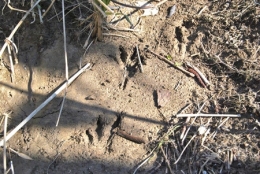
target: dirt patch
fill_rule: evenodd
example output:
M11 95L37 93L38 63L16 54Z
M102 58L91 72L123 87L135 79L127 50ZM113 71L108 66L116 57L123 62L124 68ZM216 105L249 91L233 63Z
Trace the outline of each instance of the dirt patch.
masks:
M195 2L187 0L183 1L167 1L159 7L159 14L139 18L143 11L123 7L120 13L130 14L129 19L136 28L132 30L130 22L118 16L107 19L111 26L135 31L113 30L107 26L103 28L103 42L95 41L84 56L83 46L90 31L84 29L91 22L85 19L92 13L90 4L85 2L66 2L67 38L69 76L73 75L82 64L91 63L92 68L81 75L68 87L66 99L58 127L55 126L59 114L63 96L63 91L7 142L9 147L34 159L27 161L11 151L7 156L8 161L12 160L16 173L133 173L137 166L155 149L153 155L136 173L170 173L168 165L176 173L245 173L259 173L259 138L260 66L259 34L260 28L260 7L257 1L201 1ZM15 65L15 82L11 84L9 61L7 52L4 53L0 74L0 111L2 115L11 111L8 127L8 131L13 129L50 95L65 79L65 68L62 31L61 4L57 0L41 25L38 18L31 24L33 17L28 17L14 38L19 50L18 57L19 63ZM211 84L208 88L203 88L198 79L189 76L169 65L148 51L147 48L154 51L186 69L185 63L190 62L201 70ZM24 13L13 11L5 7L0 18L0 44L4 44L4 40L22 17ZM197 113L204 102L201 113L242 114L241 118L200 118L188 120L175 117L186 105L191 104L184 113ZM12 2L12 6L23 9L27 8L31 5ZM176 13L167 19L169 8L176 4ZM144 72L141 71L136 49L138 45ZM186 138L180 139L185 128L190 130ZM44 10L50 5L46 1L39 3ZM197 133L199 128L209 130L201 134ZM132 142L130 138L137 138L139 143ZM2 137L4 126L1 126ZM3 163L1 159L1 171ZM179 159L178 163L174 164Z

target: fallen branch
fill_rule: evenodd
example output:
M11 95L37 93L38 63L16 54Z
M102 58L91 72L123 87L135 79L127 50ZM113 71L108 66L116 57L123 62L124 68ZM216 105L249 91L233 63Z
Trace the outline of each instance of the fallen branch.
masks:
M145 140L143 138L135 136L133 136L129 134L124 131L119 129L120 128L116 128L113 132L114 132L118 135L126 139L136 143L138 144L142 144L143 142L145 145Z
M140 56L139 52L138 45L136 45L136 48L138 60L140 65L141 73L143 73L143 68Z
M207 114L199 113L197 114L177 114L176 116L177 118L186 117L241 117L241 115L239 114Z
M185 73L190 76L193 77L194 77L196 76L183 68L179 66L177 66L172 62L162 56L161 56L158 54L154 52L147 48L147 50L158 57L159 59L164 61L168 63L177 69L183 72L184 73Z
M89 63L87 64L75 74L67 81L63 83L63 85L59 88L49 97L39 106L28 116L18 125L6 136L6 141L7 141L17 132L32 118L43 108L53 99L64 89L65 89L67 85L69 85L81 74L88 68L89 68L90 64ZM3 146L4 142L3 138L0 142L0 146Z

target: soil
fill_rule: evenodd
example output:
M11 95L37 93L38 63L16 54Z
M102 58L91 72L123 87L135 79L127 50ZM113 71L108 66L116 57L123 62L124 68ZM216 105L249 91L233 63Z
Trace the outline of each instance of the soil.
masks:
M86 53L83 47L90 31L81 32L91 21L87 17L92 14L90 3L82 2L75 8L75 2L66 1L67 12L66 19L68 66L70 76L77 72L82 64L90 63L92 67L77 78L67 89L66 98L58 126L56 124L64 95L64 91L59 94L8 141L7 146L20 153L7 152L7 162L12 161L16 173L57 173L133 173L154 148L156 149L149 161L140 167L136 173L170 173L163 152L157 148L160 143L167 153L169 163L174 173L250 173L260 173L260 134L259 130L260 110L260 52L259 47L260 39L260 5L255 1L212 1L200 0L196 2L189 0L182 1L167 1L159 6L158 15L138 17L144 12L128 8L121 8L124 14L132 14L129 18L136 27L133 31L121 31L122 27L129 30L131 25L125 20L119 20L122 16L108 17L105 22L118 21L110 23L110 27L103 23L103 41L94 41ZM11 83L9 58L6 51L3 56L2 65L0 69L0 114L10 113L7 131L11 131L61 85L65 80L64 42L61 15L55 15L61 11L61 2L57 1L44 18L44 23L41 24L37 15L32 25L33 17L29 15L15 35L14 40L18 48L18 62L15 66L15 81ZM10 9L1 2L2 15L0 17L0 45L4 42L24 14ZM147 48L178 64L188 62L199 68L210 82L210 86L205 89L198 79L189 76L163 61L147 50ZM241 118L223 118L217 117L192 119L188 122L183 118L177 118L176 114L190 104L184 113L197 113L204 102L201 113L241 114ZM13 1L11 6L22 9L30 9L30 4ZM181 143L180 135L184 127L190 126L190 130L185 140ZM199 127L210 129L207 137L196 133ZM176 12L171 16L166 17L172 5L176 5ZM138 46L143 67L142 73L137 55L136 46ZM40 2L42 9L47 9L49 1ZM187 143L189 145L181 157L180 154ZM3 137L4 124L2 119L1 136ZM3 172L3 158L1 158L0 168ZM34 160L23 159L26 154ZM174 163L180 155L180 162ZM120 132L128 135L121 137ZM111 26L119 28L114 31Z

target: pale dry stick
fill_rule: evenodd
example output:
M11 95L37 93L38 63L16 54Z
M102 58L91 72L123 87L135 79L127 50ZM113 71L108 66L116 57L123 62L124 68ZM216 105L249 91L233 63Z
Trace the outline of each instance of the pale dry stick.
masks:
M104 36L113 36L125 38L129 38L130 37L118 34L107 33L103 33Z
M49 11L50 9L53 5L56 0L52 0L51 4L49 5L47 9L42 16L43 19Z
M53 6L54 10L56 14L56 15L53 16L46 21L49 21L53 19L53 18L57 17L57 19L60 23L60 20L58 16L59 15L63 12L62 11L58 13L57 12L55 6ZM65 16L80 5L76 4L73 4L68 6L67 5L66 10L71 7L73 7L73 9L68 12L67 12Z
M10 168L12 172L12 174L14 174L14 170L13 163L14 162L10 161Z
M184 139L185 141L187 134L188 136L189 129L190 131L191 126L189 126L189 127L184 135L182 140L182 144L184 143ZM204 106L205 106L206 102L206 100L199 109L197 113L200 113ZM195 121L197 117L195 117L191 124L192 125ZM178 114L175 116L179 115L181 114Z
M170 163L165 153L163 147L162 149L162 145L160 148L162 152L165 159L165 161L169 170L171 174L175 174L174 173L171 168Z
M217 154L215 152L206 146L204 144L205 141L207 136L210 132L210 128L208 128L205 133L204 138L203 136L201 146L208 150L214 154Z
M177 66L172 62L162 56L161 56L158 54L154 52L147 48L148 51L155 55L160 59L168 63L179 70L192 77L194 77L196 76L183 68L179 66Z
M3 162L4 174L6 174L6 166L7 168L6 159L6 143L7 139L6 141L7 126L8 115L6 114L4 114L5 119L4 126L4 138L3 147L4 145L3 154Z
M179 157L178 158L174 163L175 164L177 164L180 159L182 156L184 152L193 139L197 136L196 135L195 133L186 145L182 151Z
M13 37L12 40L10 40L7 38L6 37L5 41L10 43L7 44L11 45L9 44L13 45L11 46L15 48L15 53L18 54L18 49L16 45L13 41Z
M136 45L136 48L138 60L140 65L141 73L145 72L143 70L143 68L140 56L139 52L138 45Z
M54 159L49 165L47 169L47 174L50 173L48 172L50 167L56 160L61 153L59 152Z
M94 41L93 39L85 50L84 54L83 55L85 58L86 54L86 53ZM82 57L80 57L80 66L79 66L81 70L82 62Z
M24 10L18 9L11 6L10 4L10 0L8 0L7 6L12 10L26 13L28 11Z
M148 156L141 164L137 166L138 167L134 170L133 174L136 174L137 170L145 164L152 156Z
M184 137L187 126L185 125L182 130L182 132L180 136L180 139L184 139L182 138ZM187 105L183 108L185 109L183 109L178 113L184 112L187 108L191 106L191 103ZM188 117L185 122L186 124L190 121L190 117Z
M29 9L31 10L28 10L21 20L19 22L12 31L11 33L7 39L10 40L11 40L15 33L19 28L26 18L30 13L38 4L41 0L39 0ZM8 43L5 42L5 43L0 51L0 60L2 57L2 55L7 46Z
M190 103L188 104L182 109L180 109L182 110L177 113L181 113L187 110L192 104Z
M211 138L214 139L215 135L216 137L217 131L218 130L220 129L220 127L231 117L227 117L217 128L218 129L216 130L212 133Z
M89 34L87 39L86 40L84 44L83 49L87 49L85 48L89 45L89 41L92 34L94 30L94 29L93 27Z
M199 113L195 114L177 114L176 116L177 118L186 117L199 117L197 116L202 117L241 117L241 115L239 114L208 114Z
M204 6L200 11L198 14L199 17L202 13L202 12L206 10L207 7L208 9L208 6Z
M58 126L61 114L62 114L63 109L66 97L68 84L69 75L68 70L68 57L67 52L66 35L65 14L65 9L64 0L62 0L62 9L63 25L63 29L64 45L64 51L65 67L65 76L67 83L66 83L67 85L65 89L63 98L61 106L58 117L56 124L56 128Z
M40 18L40 22L42 25L43 21L42 17L41 6L40 5L37 5L39 17Z
M10 64L11 72L11 82L13 83L15 80L15 75L13 61L11 50L9 43L7 46L8 50Z
M68 80L68 82L65 81L62 86L61 86L49 97L39 106L29 115L18 125L6 136L6 141L7 141L17 132L32 118L43 108L55 97L64 89L67 87L67 82L69 86L80 74L81 74L90 67L90 64L88 63ZM3 140L0 141L0 146L3 146Z
M200 170L198 174L202 174L201 173L204 167L208 162L211 158L207 158L207 159L204 163L200 168Z
M201 71L196 67L192 65L188 62L186 62L187 66L188 66L194 69L200 76L204 82L205 82L206 86L210 85L210 83Z

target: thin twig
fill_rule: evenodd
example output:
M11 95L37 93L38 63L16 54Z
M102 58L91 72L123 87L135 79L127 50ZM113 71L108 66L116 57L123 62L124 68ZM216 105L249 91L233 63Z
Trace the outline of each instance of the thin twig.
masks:
M69 81L62 84L64 85L62 85L49 97L39 106L29 115L18 125L6 136L6 141L7 141L17 132L32 118L43 108L53 99L64 89L66 88L68 82L68 86L69 85L81 74L87 69L90 67L90 64L87 64L75 74L68 80ZM0 146L3 146L4 142L2 139L0 142Z
M140 165L136 166L138 167L134 170L133 174L136 174L137 170L141 167L151 158L153 154L149 155Z
M26 13L16 26L11 33L7 39L10 40L11 40L15 33L19 28L26 18L30 13L38 4L41 0L38 0L31 8L31 9L26 12ZM5 43L0 51L0 60L2 57L2 55L7 46L8 43L5 42Z
M52 0L51 4L49 6L42 16L42 18L44 18L52 6L56 0Z
M172 62L162 56L161 56L158 54L154 52L147 48L148 51L155 55L160 59L168 63L179 70L183 72L192 77L195 77L195 75L189 72L183 68L179 66L177 66Z
M176 116L177 118L184 117L241 117L241 115L239 114L207 114L199 113L197 114L177 114Z
M55 157L54 159L49 165L47 169L47 174L50 173L48 172L50 167L56 160L60 154L60 151Z
M171 174L175 174L174 173L171 168L170 163L165 153L163 147L162 149L162 145L160 148L162 152L165 159L166 164L167 164L168 169L169 169Z
M186 139L186 135L187 136L192 124L194 123L197 117L195 117L191 124L184 135L182 140L182 144L183 144L185 139ZM205 105L206 104L206 100L199 109L197 113L198 114L199 114ZM181 114L178 114L175 116L179 115ZM185 120L188 121L190 120Z
M39 5L37 5L38 11L40 22L42 25L43 21L42 17L41 6Z
M11 47L8 43L7 49L8 48L9 59L10 63L11 73L11 82L13 83L15 80L15 75L13 61L11 50L10 46Z
M208 6L204 6L200 11L198 14L199 17L205 9L209 7Z
M129 38L130 37L118 34L107 33L103 33L104 36L113 36L125 38Z
M213 140L216 135L221 126L231 117L227 117L217 128L212 134L211 137Z
M6 166L7 168L6 159L6 144L7 138L6 140L7 126L8 114L4 114L5 119L4 126L4 142L3 147L4 145L3 154L3 162L4 174L6 174Z
M137 56L139 61L141 72L142 74L143 72L143 68L140 56L139 52L138 45L136 45Z
M175 164L177 164L180 159L182 156L182 155L188 146L191 142L196 136L196 134L193 135L193 136L186 145L178 158L174 163Z
M14 170L13 163L14 162L10 161L10 168L12 172L12 174L14 174Z
M66 97L68 84L69 75L68 72L68 58L67 53L66 36L66 30L65 15L65 11L64 0L62 0L62 9L63 25L63 29L64 45L64 51L65 67L65 76L67 83L66 83L67 85L65 89L63 98L60 110L56 124L56 128L58 126L60 118L64 105Z

